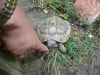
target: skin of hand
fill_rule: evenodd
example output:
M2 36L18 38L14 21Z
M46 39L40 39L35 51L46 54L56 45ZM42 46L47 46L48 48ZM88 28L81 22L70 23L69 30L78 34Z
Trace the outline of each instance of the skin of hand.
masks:
M47 51L48 49L46 46L41 43L35 31L28 21L23 12L20 6L18 5L17 5L15 10L12 16L11 17L4 25L0 26L1 34L1 39L0 41L3 43L0 43L2 45L3 49L7 50L16 55L19 56L23 55L23 54L29 50L34 50L43 51Z

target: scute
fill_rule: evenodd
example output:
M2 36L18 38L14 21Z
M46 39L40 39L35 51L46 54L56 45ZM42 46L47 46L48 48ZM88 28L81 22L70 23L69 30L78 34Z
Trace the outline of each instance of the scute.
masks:
M39 37L42 42L44 42L50 40L54 40L58 42L64 43L65 42L69 39L70 31L71 33L71 28L70 23L64 20L63 19L56 16L54 16L49 18L48 18L42 21L39 25L37 31Z

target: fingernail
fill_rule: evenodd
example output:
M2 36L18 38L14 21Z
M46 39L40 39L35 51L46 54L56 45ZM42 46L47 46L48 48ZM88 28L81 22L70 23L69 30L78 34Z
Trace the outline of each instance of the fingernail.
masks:
M26 55L24 55L17 56L21 59L25 57L25 56Z
M44 51L48 51L48 47L46 45Z

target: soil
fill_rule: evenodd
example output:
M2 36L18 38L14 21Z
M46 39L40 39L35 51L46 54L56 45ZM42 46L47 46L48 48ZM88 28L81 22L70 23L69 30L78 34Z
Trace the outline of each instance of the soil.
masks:
M31 24L35 30L36 30L39 23L44 19L53 15L55 15L55 13L51 13L47 14L42 11L37 9L33 9L29 10L28 6L29 8L29 4L30 5L28 0L19 0L19 3L24 11L24 12ZM43 69L45 60L44 62L42 59L34 60L34 56L32 55L32 51L31 51L27 53L25 59L22 60L23 66L22 64L24 71L25 69L25 75L43 75ZM92 64L90 61L90 63L86 61L84 61L84 64L79 65L78 69L80 74L81 75L100 75L100 50L94 50L94 54L93 58L92 62L93 60ZM66 69L64 68L62 68L60 69L61 75L76 75L78 74L73 74ZM51 75L53 75L52 73Z

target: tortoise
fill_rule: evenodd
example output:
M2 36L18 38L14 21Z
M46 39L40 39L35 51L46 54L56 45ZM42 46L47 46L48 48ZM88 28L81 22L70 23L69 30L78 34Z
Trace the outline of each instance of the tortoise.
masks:
M54 47L58 47L59 51L63 53L67 52L66 51L66 49L63 44L64 43L69 39L71 30L71 26L70 23L57 16L53 16L51 17L50 17L40 22L39 26L38 24L37 33L39 38L41 42L46 42L48 47L49 48Z

